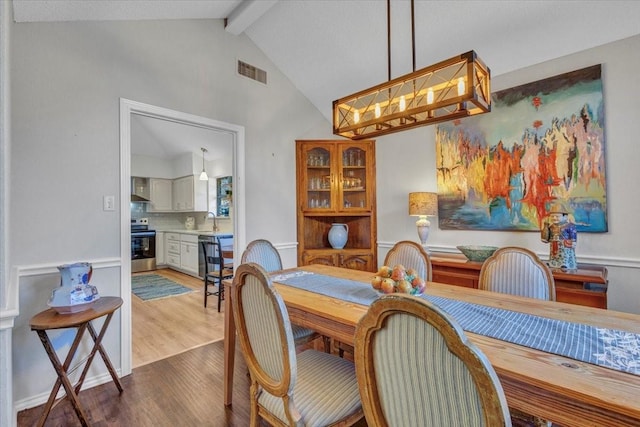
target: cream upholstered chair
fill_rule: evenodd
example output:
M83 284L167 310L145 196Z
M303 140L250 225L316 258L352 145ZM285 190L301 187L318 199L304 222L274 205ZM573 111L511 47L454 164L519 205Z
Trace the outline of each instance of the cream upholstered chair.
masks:
M517 247L504 247L499 249L483 263L480 273L478 288L486 290L545 300L556 300L554 279L549 267L542 262L537 255L528 249Z
M241 264L252 262L257 263L268 272L278 271L282 269L282 262L279 253L270 241L263 239L258 239L249 243L242 255L241 260ZM292 323L292 329L296 346L303 345L319 337L321 335L310 329ZM325 340L325 348L329 347Z
M432 266L429 256L422 246L412 241L398 241L388 252L385 257L384 264L386 266L392 267L396 265L402 265L407 269L411 268L415 269L420 277L427 281L432 281ZM343 357L345 352L353 354L354 350L352 346L338 341L337 345L339 357Z
M402 294L390 294L375 300L356 327L355 362L363 409L368 425L379 427L390 426L445 426L468 427L484 426L491 427L512 425L502 386L492 366L484 354L470 342L456 320L435 305L423 299Z
M511 246L500 248L483 263L480 274L478 287L485 290L545 300L555 301L556 297L554 278L548 266L542 262L534 252L524 248ZM538 426L551 426L550 422L516 410L511 409L513 418Z
M432 268L429 256L422 246L412 241L398 241L389 251L385 257L384 264L386 266L392 267L399 264L403 265L407 269L412 268L416 270L419 276L428 281L432 281Z
M273 425L282 426L349 426L362 419L362 410L353 363L331 354L309 349L296 354L291 326L286 306L272 284L267 272L255 262L239 265L236 271L233 289L233 313L243 354L250 372L251 382L250 392L251 426L258 427L260 417Z
M249 243L242 255L241 263L245 263L254 262L260 265L268 272L278 271L282 269L282 262L279 253L270 241L263 239L257 239Z

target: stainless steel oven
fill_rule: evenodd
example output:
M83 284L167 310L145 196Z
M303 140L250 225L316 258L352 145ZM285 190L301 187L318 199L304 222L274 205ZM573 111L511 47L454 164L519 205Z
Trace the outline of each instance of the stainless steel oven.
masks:
M136 272L154 270L156 269L156 234L155 230L149 230L147 218L131 219L131 272Z

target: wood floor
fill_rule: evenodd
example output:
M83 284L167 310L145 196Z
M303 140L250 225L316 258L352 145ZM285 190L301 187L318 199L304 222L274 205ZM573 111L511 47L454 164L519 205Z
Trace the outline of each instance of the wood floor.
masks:
M160 269L152 272L137 273L133 275L147 274L151 273L161 275L175 282L194 289L194 292L160 299L144 301L137 297L132 295L132 367L134 368L175 355L194 348L222 339L224 331L224 308L217 313L217 297L209 297L207 309L204 305L202 280L170 269Z
M223 406L223 341L218 341L166 359L135 368L132 374L121 379L124 391L120 394L112 382L79 392L79 398L91 425L95 427L128 426L142 427L187 426L248 426L250 417L247 369L241 354L237 352L234 380L234 403L232 409ZM75 427L80 424L69 402L65 401L52 410L45 426ZM18 414L18 427L35 425L42 412L42 406L22 411Z

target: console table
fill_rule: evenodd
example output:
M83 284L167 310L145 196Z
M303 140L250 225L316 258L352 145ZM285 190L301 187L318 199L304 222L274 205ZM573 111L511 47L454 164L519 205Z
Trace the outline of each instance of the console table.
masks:
M607 309L607 287L608 283L606 267L587 264L578 264L578 271L568 272L556 269L552 269L556 290L556 301ZM475 262L469 261L461 254L432 253L430 257L433 270L433 281L438 282L477 289L482 262Z
M30 322L31 329L36 331L57 374L58 378L51 392L41 417L37 425L43 427L51 409L55 406L57 393L62 386L82 426L88 426L89 422L78 398L78 394L95 355L99 352L118 390L122 392L123 388L106 352L101 343L114 312L124 303L120 297L100 297L93 303L89 309L81 312L66 314L60 314L55 310L50 308L35 315ZM95 344L84 364L84 368L76 385L72 385L67 374L76 368L70 366L83 336L87 329ZM76 336L62 365L47 333L48 330L62 329L77 328ZM90 321L106 316L98 335Z

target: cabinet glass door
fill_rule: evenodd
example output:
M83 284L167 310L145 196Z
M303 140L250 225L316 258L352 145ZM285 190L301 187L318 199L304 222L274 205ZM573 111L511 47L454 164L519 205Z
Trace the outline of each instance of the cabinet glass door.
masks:
M350 210L350 209L359 210L368 208L367 191L366 193L367 183L367 152L362 148L355 146L344 147L342 152L341 171L341 209Z
M306 168L307 208L312 209L332 209L331 184L332 184L331 169L332 158L331 157L332 152L326 148L314 147L307 151L306 158Z

